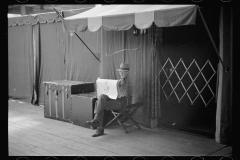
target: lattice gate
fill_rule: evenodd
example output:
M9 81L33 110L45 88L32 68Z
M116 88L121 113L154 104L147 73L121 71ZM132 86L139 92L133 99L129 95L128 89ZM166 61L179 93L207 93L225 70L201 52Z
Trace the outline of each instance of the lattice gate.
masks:
M163 92L167 100L174 94L176 97L179 103L180 103L184 96L187 96L191 103L191 105L194 105L194 102L198 99L196 98L200 97L206 108L210 102L214 99L216 91L211 88L214 88L210 86L210 82L216 74L216 72L211 63L208 59L201 68L195 59L194 58L190 64L191 65L186 66L182 58L181 57L175 66L174 66L170 58L168 58L163 66L159 72L157 79L160 84L161 89ZM198 79L198 82L200 78L201 82L202 83L198 83L196 82ZM207 96L203 97L203 91ZM191 90L196 90L193 92L188 92Z

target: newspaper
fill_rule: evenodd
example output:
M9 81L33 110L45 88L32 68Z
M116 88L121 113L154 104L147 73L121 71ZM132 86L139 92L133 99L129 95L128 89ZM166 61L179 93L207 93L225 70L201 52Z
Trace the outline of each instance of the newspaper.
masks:
M109 98L113 99L117 99L118 96L117 85L118 80L106 79L102 79L98 78L96 81L97 90L97 94L98 98L101 94L104 94L108 96Z

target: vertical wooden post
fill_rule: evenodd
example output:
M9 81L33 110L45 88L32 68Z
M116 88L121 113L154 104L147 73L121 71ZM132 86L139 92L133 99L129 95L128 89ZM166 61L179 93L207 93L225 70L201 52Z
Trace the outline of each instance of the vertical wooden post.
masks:
M150 125L151 128L156 128L158 124L158 118L151 118Z

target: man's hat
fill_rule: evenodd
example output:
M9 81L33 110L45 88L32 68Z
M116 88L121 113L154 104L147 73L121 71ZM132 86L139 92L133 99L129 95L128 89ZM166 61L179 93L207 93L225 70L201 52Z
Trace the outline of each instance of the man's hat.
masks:
M129 64L125 63L121 63L120 68L116 70L119 71L129 71Z

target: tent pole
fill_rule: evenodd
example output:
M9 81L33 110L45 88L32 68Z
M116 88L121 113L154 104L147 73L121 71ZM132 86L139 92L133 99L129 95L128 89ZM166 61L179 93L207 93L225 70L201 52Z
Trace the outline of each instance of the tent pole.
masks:
M124 48L125 48L127 40L127 31L126 30L122 31L124 32ZM121 62L125 63L126 61L126 52L123 52L123 61Z
M88 49L94 56L99 62L101 62L91 50L84 42L77 34L75 31L74 33L81 41ZM53 8L56 12L61 18L63 21L64 23L64 18L62 16L54 6L52 6Z
M204 26L206 29L212 43L214 47L214 48L219 60L220 60L221 63L225 72L227 72L227 68L225 67L221 58L219 54L219 52L212 37L210 32L205 21L203 16L200 10L199 6L198 5L198 10L201 18L203 22Z
M101 62L96 56L90 49L84 42L78 35L75 31L74 33L82 42L89 50L99 62Z

